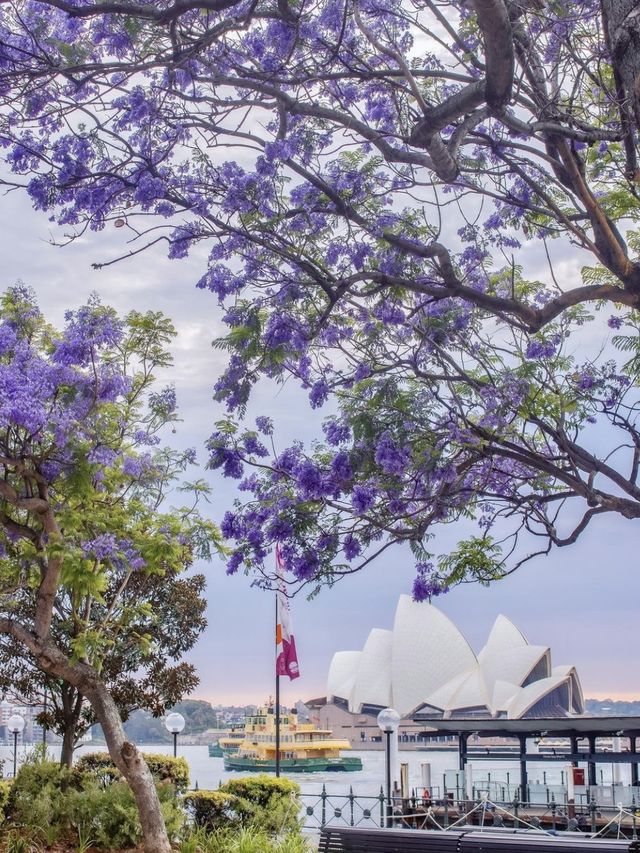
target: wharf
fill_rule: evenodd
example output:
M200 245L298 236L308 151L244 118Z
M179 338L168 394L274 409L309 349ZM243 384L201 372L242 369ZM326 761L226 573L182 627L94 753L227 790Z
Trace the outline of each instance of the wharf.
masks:
M490 803L485 810L470 802L446 807L441 803L428 806L418 805L413 807L408 803L403 807L395 810L401 814L394 818L394 825L429 830L440 830L454 825L458 828L536 829L551 832L571 831L596 834L601 833L603 837L625 835L629 837L637 836L640 825L640 809L634 813L608 807L585 808L570 804L528 805L509 810Z
M640 717L562 717L558 718L488 719L467 718L453 719L436 719L418 712L414 717L414 721L427 725L441 735L456 736L458 744L459 770L464 771L469 759L469 739L497 738L510 739L517 745L517 755L520 766L520 791L526 793L528 786L528 762L562 762L576 766L580 761L587 764L587 785L592 788L597 785L596 768L598 764L626 764L630 766L631 786L638 787L640 779L639 767L640 753L637 748L637 740L640 735ZM567 739L569 746L567 750L554 750L551 754L539 752L537 746L544 738ZM494 760L499 757L490 746L485 753L475 754L474 759ZM610 750L603 745L603 740L613 743L615 737L618 746ZM581 741L587 744L586 752L581 749ZM626 749L621 748L623 739L627 744Z

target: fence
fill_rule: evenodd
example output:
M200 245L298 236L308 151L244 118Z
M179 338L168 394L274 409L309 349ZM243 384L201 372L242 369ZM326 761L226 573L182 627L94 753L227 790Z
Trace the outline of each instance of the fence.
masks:
M512 802L516 798L531 804L541 805L548 804L554 799L558 803L566 803L568 796L567 785L563 783L558 785L536 782L528 783L523 797L520 785L512 780L508 772L503 780L488 772L486 778L473 778L473 799L478 799L486 795L492 800L500 802ZM604 785L574 787L574 799L576 804L587 805L594 799L600 806L616 806L620 804L630 807L640 803L640 787L623 784L610 784ZM464 771L447 771L443 776L443 788L458 801L466 797L465 776Z
M547 835L565 831L584 834L593 837L613 837L637 841L640 824L640 800L637 796L637 788L629 795L630 801L628 806L620 801L616 804L596 801L592 795L600 790L592 788L584 802L571 803L566 801L566 790L562 790L564 799L556 799L554 791L545 790L548 800L520 802L517 790L512 800L491 797L491 789L475 787L472 800L457 795L455 791L444 790L442 797L438 788L431 791L429 800L425 801L414 791L409 798L393 797L390 810L382 788L378 795L359 796L351 788L344 794L328 793L324 785L320 793L301 793L302 815L306 829L318 829L328 826L343 826L372 828L389 826L406 828L447 830L469 825L482 829L507 828L536 830ZM492 782L494 792L501 793L502 783Z

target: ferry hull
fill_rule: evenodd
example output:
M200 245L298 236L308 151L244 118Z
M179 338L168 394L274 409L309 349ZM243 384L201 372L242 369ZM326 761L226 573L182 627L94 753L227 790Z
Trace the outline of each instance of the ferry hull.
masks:
M326 758L288 759L281 759L280 768L283 773L337 772L350 772L362 770L362 762L359 757L347 756L346 757ZM239 757L225 755L224 760L224 768L228 770L256 772L275 772L275 760Z
M239 746L237 745L221 747L219 744L208 744L209 757L225 757L223 756L234 754L238 752Z

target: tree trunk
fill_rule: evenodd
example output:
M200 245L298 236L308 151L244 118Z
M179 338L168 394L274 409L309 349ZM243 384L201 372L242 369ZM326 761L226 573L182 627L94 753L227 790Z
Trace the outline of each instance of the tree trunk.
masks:
M50 638L43 639L23 624L5 617L0 617L0 632L13 637L28 649L43 672L63 679L74 686L89 701L104 732L110 756L131 787L138 809L144 840L144 853L171 853L171 848L153 778L146 763L134 744L127 741L118 709L108 689L94 668L84 663L72 663Z
M75 735L75 727L72 725L66 725L63 736L60 764L69 768L71 768L73 762Z
M118 709L106 686L99 682L84 691L91 704L105 736L110 756L127 781L132 790L137 804L144 837L144 848L147 853L172 853L154 781L148 767L141 754L133 743L127 741Z
M62 683L60 696L61 700L61 711L64 724L63 733L63 739L60 762L62 766L71 767L73 762L74 747L76 742L76 735L79 719L81 713L83 698L81 693L71 684L66 681Z
M640 128L640 9L636 0L602 0L602 8L608 43L610 47L612 64L622 81L626 103L635 116L636 126Z

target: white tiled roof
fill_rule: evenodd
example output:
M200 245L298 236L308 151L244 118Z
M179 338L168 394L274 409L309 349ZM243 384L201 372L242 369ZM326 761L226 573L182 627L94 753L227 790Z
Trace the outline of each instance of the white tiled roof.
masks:
M344 699L353 713L359 713L364 705L395 707L404 717L425 704L442 711L445 718L466 709L486 709L487 716L505 714L512 718L522 717L546 695L566 683L570 707L559 709L568 713L584 713L584 704L580 682L574 666L551 667L551 653L546 646L530 645L516 626L503 615L497 617L484 648L477 656L455 624L433 604L415 602L408 596L401 596L397 606L393 630L373 629L361 652L353 651L337 652L332 661L327 684L328 697Z
M353 687L349 699L349 709L358 714L365 704L380 705L385 708L391 705L391 677L392 643L393 636L392 631L374 628L370 633L361 654Z
M329 699L336 697L348 698L351 694L357 673L358 663L361 655L361 651L342 651L334 654L329 671L327 683L327 691Z
M393 633L392 672L392 694L394 706L402 714L408 714L424 702L428 696L449 680L476 666L476 657L469 644L452 621L440 610L426 602L416 603L408 595L402 595L396 610Z

